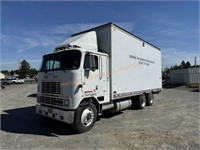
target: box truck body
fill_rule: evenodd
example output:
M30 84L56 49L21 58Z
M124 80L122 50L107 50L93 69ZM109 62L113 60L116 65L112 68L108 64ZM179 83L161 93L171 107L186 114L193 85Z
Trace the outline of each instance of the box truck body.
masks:
M145 41L134 35L115 25L111 24L108 24L91 30L85 31L87 32L91 31L95 31L97 36L97 40L99 51L105 53L109 54L110 60L109 62L110 66L111 75L110 80L111 80L110 89L111 99L116 99L118 95L122 96L129 96L129 93L133 93L143 92L147 90L151 90L155 91L160 90L162 86L161 83L161 53L160 49ZM85 33L84 31L79 34Z
M112 23L109 23L104 25L81 32L73 35L55 48L54 53L43 56L43 62L41 70L38 76L38 103L36 110L38 114L54 119L69 123L72 123L75 129L80 132L84 132L90 130L93 126L98 115L101 115L104 110L109 110L113 112L119 111L132 106L143 108L147 105L153 105L153 94L158 93L162 90L161 67L161 50L158 48L116 25ZM58 62L58 69L53 67ZM69 64L73 64L70 69ZM63 67L68 65L68 68Z

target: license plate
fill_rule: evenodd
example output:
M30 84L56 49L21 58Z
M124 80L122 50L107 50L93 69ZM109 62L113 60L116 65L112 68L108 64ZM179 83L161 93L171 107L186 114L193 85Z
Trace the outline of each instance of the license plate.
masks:
M50 108L48 108L48 113L52 113L52 109Z

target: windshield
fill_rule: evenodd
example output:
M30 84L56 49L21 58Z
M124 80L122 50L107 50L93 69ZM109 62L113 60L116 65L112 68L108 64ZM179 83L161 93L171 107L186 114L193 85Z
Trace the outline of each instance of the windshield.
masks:
M71 70L78 69L80 65L81 56L81 52L77 50L69 50L71 51L66 51L55 53L50 54L46 55L43 56L43 61L42 66L40 70L41 71L58 70Z

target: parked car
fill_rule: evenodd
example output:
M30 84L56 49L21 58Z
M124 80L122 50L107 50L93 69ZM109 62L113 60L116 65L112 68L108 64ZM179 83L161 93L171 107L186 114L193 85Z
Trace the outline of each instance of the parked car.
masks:
M24 79L22 79L14 78L16 79L12 79L13 83L17 84L21 84L24 83Z
M27 77L23 79L25 83L31 83L35 82L35 79L28 77Z
M13 83L12 79L6 78L5 79L1 79L1 83L2 85L6 85L13 84Z

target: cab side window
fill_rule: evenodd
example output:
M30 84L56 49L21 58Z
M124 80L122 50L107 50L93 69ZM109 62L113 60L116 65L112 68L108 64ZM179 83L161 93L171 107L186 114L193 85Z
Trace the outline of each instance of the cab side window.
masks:
M84 68L89 68L90 64L90 55L86 54L85 56L84 63Z
M94 69L98 69L99 68L98 61L98 56L94 55L90 55L86 54L85 56L84 63L84 68L88 68L92 67Z

